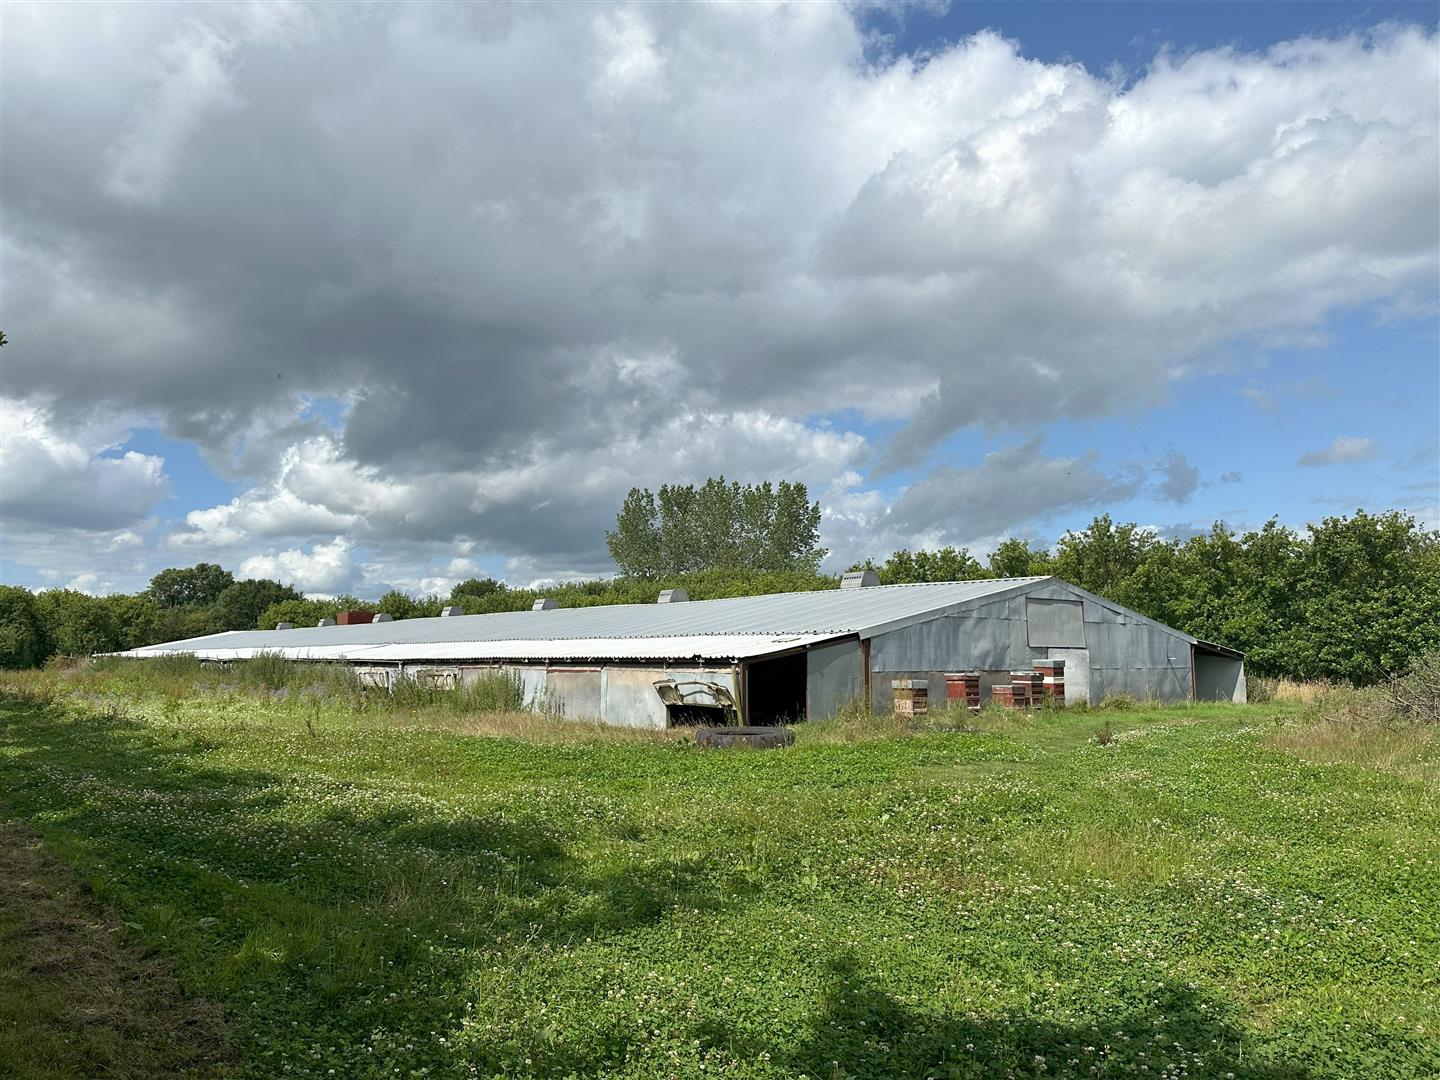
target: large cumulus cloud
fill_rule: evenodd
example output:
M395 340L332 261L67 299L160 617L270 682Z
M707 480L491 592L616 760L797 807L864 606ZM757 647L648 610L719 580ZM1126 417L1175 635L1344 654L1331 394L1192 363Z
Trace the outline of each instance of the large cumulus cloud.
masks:
M196 513L172 543L217 548L369 532L390 542L471 543L557 568L601 565L600 528L629 483L729 473L751 479L796 468L853 510L872 497L846 477L867 460L882 470L921 467L939 441L963 426L1008 424L1006 387L1033 387L1024 422L1128 411L1163 398L1177 379L1203 377L1227 343L1304 337L1336 308L1374 302L1409 309L1433 304L1437 216L1437 57L1434 33L1404 28L1282 45L1262 54L1163 55L1134 83L1023 56L1015 44L985 33L924 57L874 57L847 9L836 6L88 6L7 8L3 250L10 315L6 392L146 413L254 487L234 503ZM892 516L928 534L964 539L974 507L906 494ZM806 419L844 409L904 423L881 447ZM338 434L298 410L311 394L346 402Z

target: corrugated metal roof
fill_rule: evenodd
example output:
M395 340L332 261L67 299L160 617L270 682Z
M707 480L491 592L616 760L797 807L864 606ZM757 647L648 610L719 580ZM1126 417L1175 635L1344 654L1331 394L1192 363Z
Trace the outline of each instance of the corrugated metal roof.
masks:
M364 646L415 646L418 651L413 659L435 658L432 646L511 642L554 643L588 640L618 642L622 640L806 635L822 639L850 634L864 637L1050 579L1031 577L789 593L669 604L617 605L401 620L378 624L298 628L280 631L235 631L133 650L127 655L232 650L314 656L321 650L338 649L345 654ZM720 657L730 653L704 651L696 655ZM495 654L474 649L468 654L478 657Z
M584 638L533 640L462 641L410 644L340 645L287 647L282 650L260 646L215 646L196 638L186 650L205 660L243 660L261 653L280 651L290 659L385 663L425 660L429 661L646 660L739 660L795 650L833 639L834 635L703 635L638 638ZM173 645L139 648L124 655L153 656L175 651Z

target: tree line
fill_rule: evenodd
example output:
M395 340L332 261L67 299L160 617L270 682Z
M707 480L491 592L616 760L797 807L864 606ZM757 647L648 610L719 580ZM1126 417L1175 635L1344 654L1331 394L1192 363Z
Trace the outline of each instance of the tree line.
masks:
M1207 641L1242 650L1254 674L1341 679L1364 685L1403 670L1423 651L1440 648L1440 535L1399 512L1372 514L1357 510L1295 531L1273 520L1258 530L1239 533L1220 523L1191 539L1165 539L1133 523L1115 523L1107 514L1062 537L1052 550L1010 538L982 559L963 548L895 552L880 562L868 560L851 568L876 570L883 584L1054 575ZM659 588L684 587L693 599L837 588L838 576L820 573L819 510L802 484L740 486L720 479L702 485L631 491L607 537L619 576L530 589L514 588L490 578L473 578L457 585L447 596L414 597L396 589L368 602L357 597L307 598L288 585L262 579L239 579L213 563L161 571L141 593L95 597L74 591L0 587L0 667L34 667L57 655L80 656L228 630L273 628L279 621L304 626L356 607L402 619L435 616L448 604L472 614L526 610L543 595L570 607L620 603L654 603Z

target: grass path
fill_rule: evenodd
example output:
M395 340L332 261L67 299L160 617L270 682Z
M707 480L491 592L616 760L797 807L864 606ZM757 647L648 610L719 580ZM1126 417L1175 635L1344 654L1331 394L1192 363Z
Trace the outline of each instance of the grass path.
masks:
M679 742L587 733L525 741L348 715L341 706L269 704L240 696L0 702L0 790L9 807L171 961L188 991L224 1005L247 1076L1021 1076L1410 1077L1440 1074L1440 788L1423 775L1341 762L1309 763L1271 743L1281 712L1220 707L1114 714L1115 742L1095 745L1096 715L1052 716L983 733L852 739L857 729L816 725L789 751L705 753Z
M183 996L165 957L147 954L123 924L88 897L70 870L45 852L34 834L16 823L0 821L0 1075L25 1080L74 1080L79 1077L172 1078L213 1076L225 1061L228 1050L217 1010L206 1002Z

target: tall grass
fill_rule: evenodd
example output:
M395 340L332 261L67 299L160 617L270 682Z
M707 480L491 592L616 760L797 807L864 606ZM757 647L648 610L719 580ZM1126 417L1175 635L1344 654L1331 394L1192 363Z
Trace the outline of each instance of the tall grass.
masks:
M392 690L364 688L355 670L347 664L290 660L278 654L262 653L245 660L222 663L205 662L190 654L179 653L144 659L108 657L67 669L5 673L0 678L5 688L33 697L49 699L64 695L158 696L179 701L205 695L260 697L276 703L327 700L347 701L366 712L395 713L440 712L456 715L521 711L526 706L519 678L503 673L488 674L453 688L434 688L409 679L399 679Z
M510 712L523 710L526 704L522 685L518 676L508 673L484 674L473 681L448 688L430 686L413 679L399 679L391 690L388 697L394 709L436 709L458 713Z
M1346 763L1363 765L1432 782L1440 782L1440 727L1431 718L1440 717L1440 656L1432 652L1418 659L1411 671L1390 681L1388 685L1360 688L1323 681L1302 684L1289 679L1261 680L1264 700L1299 706L1290 712L1270 742L1314 763Z

